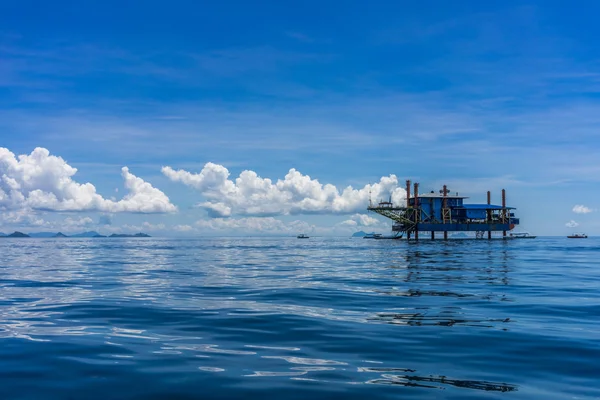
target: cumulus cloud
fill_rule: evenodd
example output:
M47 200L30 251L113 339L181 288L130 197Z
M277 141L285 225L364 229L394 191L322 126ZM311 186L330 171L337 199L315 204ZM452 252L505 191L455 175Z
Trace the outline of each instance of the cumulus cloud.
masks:
M112 212L156 213L175 212L176 208L165 194L140 178L130 173L127 167L122 167L122 175L127 193L121 200L117 201L104 198L96 192L96 188L90 183L81 184L71 179L78 171L60 157L51 155L46 148L37 148L29 155L21 155L17 157L7 149L0 147L0 210L8 210L28 208L38 210L61 211L93 211Z
M575 205L572 210L574 213L583 214L591 213L593 210L586 206L582 205Z
M363 226L365 227L379 225L383 222L366 214L354 214L351 218L340 223L340 225L352 226L354 227Z
M570 221L565 224L565 226L570 228L574 228L580 225L577 222L573 220Z
M180 232L189 232L195 230L195 228L189 225L177 225L173 227L173 230Z
M351 227L357 227L359 223L353 220L345 220L338 225L342 226Z
M322 213L347 214L364 211L368 204L370 192L373 200L386 199L391 196L393 202L400 203L405 197L405 189L398 187L398 178L394 175L382 177L378 183L367 185L360 189L355 189L349 186L341 190L331 184L324 184L292 168L285 177L274 182L270 179L260 177L255 171L245 170L234 180L229 179L230 173L224 166L208 162L199 173L193 173L183 170L175 170L168 166L162 168L163 174L171 180L197 189L206 201L202 202L198 206L205 209L211 217L228 217L233 215L248 216L266 216Z

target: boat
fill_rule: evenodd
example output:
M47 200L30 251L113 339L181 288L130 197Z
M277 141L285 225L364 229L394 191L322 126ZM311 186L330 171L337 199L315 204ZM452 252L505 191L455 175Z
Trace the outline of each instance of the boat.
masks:
M307 239L310 237L304 234L301 234L296 237L299 239Z
M363 236L363 239L376 239L381 237L382 235L383 234L375 233L370 233Z
M402 234L398 235L390 235L384 236L380 234L373 238L376 239L380 240L385 239L402 239L403 235Z
M581 233L574 233L576 234L568 235L567 238L585 238L589 237L585 234Z
M538 236L532 235L531 235L527 232L524 232L520 233L510 233L509 236L510 238L519 239L534 239Z

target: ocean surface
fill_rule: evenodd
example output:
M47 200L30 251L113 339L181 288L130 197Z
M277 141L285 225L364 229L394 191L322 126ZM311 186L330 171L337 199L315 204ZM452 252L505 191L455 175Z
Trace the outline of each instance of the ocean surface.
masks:
M430 399L600 399L600 239L539 238L534 240L425 242L331 238L270 238L108 239L0 239L0 399L218 399L241 398L274 399Z

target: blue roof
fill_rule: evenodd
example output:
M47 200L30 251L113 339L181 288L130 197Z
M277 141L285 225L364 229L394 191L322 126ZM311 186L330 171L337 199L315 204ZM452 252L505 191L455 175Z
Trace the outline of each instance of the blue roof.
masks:
M501 210L502 206L498 205L488 204L463 204L462 207L456 207L458 208L474 210ZM514 207L505 207L508 209L514 209Z

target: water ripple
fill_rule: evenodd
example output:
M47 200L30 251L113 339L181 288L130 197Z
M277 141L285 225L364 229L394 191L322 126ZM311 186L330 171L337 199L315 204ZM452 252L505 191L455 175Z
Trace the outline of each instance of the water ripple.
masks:
M197 398L200 388L214 397L343 398L439 398L494 397L559 399L600 397L597 372L600 301L599 239L591 238L584 243L572 243L565 239L541 238L531 241L405 242L326 238L300 242L294 238L207 238L189 239L0 240L0 385L4 398L33 399L64 399L77 393L80 398L105 398L108 392L115 398Z

